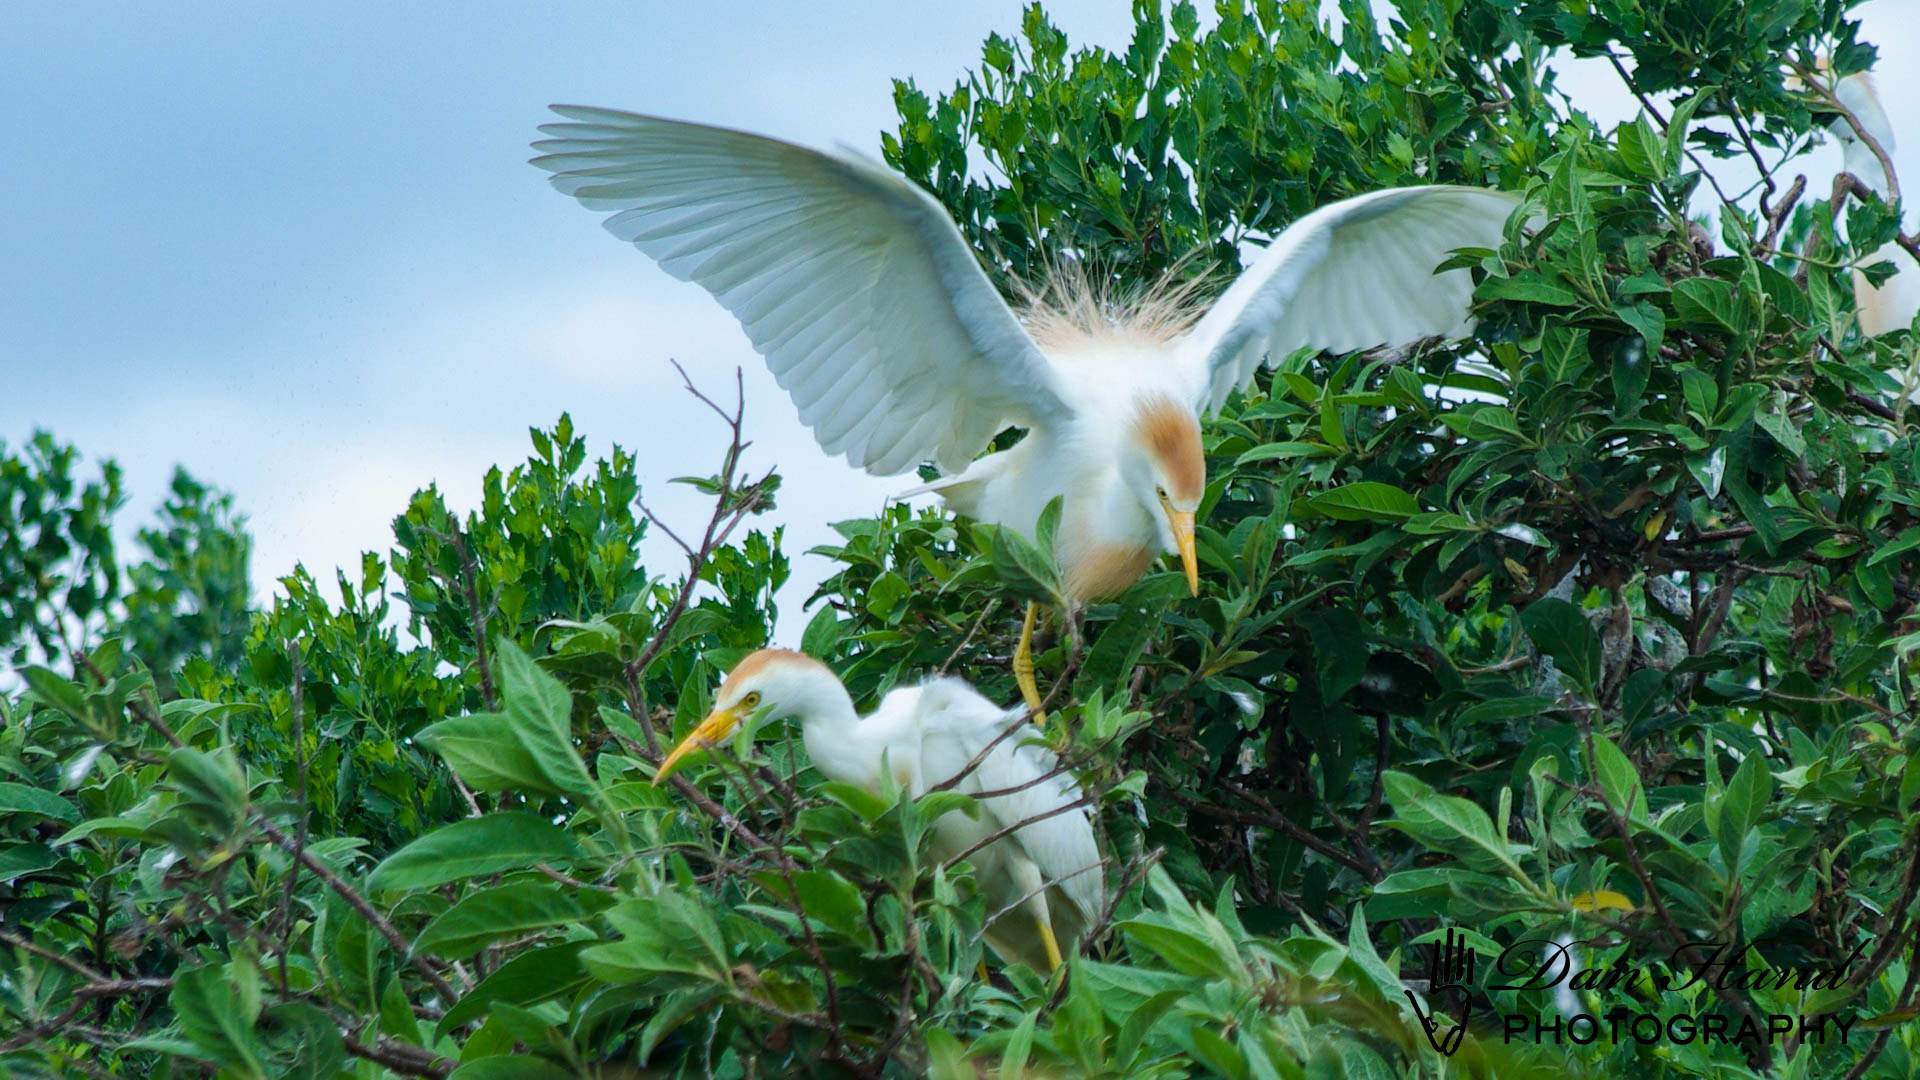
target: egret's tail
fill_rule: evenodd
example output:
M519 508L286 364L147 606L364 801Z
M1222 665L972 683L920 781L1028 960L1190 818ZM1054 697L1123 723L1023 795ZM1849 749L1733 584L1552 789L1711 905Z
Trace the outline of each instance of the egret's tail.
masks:
M904 499L930 493L939 495L948 508L961 515L990 521L995 515L984 512L984 505L990 482L1006 467L1005 452L985 456L973 462L965 470L952 476L942 477L897 494L894 499Z
M977 493L971 494L973 490L982 484L982 480L977 478L971 479L963 473L955 476L943 477L896 493L890 497L895 500L902 500L930 493L939 495L948 505L953 505L956 497L965 500L977 497Z

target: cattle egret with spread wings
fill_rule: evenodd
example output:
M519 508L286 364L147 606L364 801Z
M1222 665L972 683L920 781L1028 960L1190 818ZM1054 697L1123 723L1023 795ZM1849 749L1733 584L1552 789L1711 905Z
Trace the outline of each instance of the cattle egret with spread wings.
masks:
M1862 333L1871 337L1910 327L1916 314L1920 314L1920 264L1896 242L1890 242L1861 260L1866 267L1891 260L1896 273L1876 287L1859 268L1852 272L1856 309ZM1863 72L1842 78L1834 87L1834 94L1890 156L1895 152L1895 133L1870 75ZM1890 195L1889 177L1874 152L1843 117L1829 125L1843 147L1844 167L1883 200Z
M723 681L710 714L662 761L655 782L665 781L693 751L724 743L750 716L798 720L810 759L827 778L875 791L889 778L916 798L957 776L950 789L979 797L977 818L952 810L934 822L934 843L943 858L970 858L990 908L984 938L999 954L1040 971L1052 971L1104 909L1104 866L1088 813L1070 776L1056 770L1054 755L1035 744L1040 735L1020 710L1001 709L958 678L938 678L887 693L874 713L860 718L841 680L824 665L800 652L766 648L743 659Z
M598 108L555 106L564 121L543 126L535 160L559 190L608 217L604 225L678 277L699 284L736 316L824 450L878 476L901 473L930 460L943 475L927 487L960 514L1031 533L1051 500L1063 500L1055 554L1068 604L1117 595L1133 584L1162 552L1177 553L1191 591L1199 591L1193 523L1207 480L1199 422L1257 370L1303 346L1349 351L1468 331L1472 280L1464 269L1433 273L1455 248L1497 246L1518 199L1500 192L1450 185L1381 190L1324 206L1286 228L1205 313L1161 295L1119 308L1094 301L1042 304L1021 314L1002 299L942 205L904 177L851 151L827 153L748 133ZM1040 710L1030 656L1034 609L1029 605L1014 668L1029 708ZM976 457L1010 426L1027 433L1010 449Z

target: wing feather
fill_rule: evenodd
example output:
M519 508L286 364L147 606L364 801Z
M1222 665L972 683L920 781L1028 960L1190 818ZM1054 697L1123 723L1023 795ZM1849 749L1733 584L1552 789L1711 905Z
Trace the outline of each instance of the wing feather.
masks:
M991 284L940 203L902 177L851 154L827 154L751 134L580 105L553 107L565 121L543 125L534 164L552 173L552 186L606 217L606 229L654 259L671 274L703 286L738 319L822 447L877 475L896 474L930 458L949 471L964 466L1004 427L1054 424L1070 416L1051 368Z
M1240 275L1182 343L1186 361L1193 368L1203 410L1217 409L1234 389L1244 385L1263 362L1271 364L1304 345L1336 352L1406 344L1427 336L1459 336L1470 332L1471 277L1463 268L1432 274L1452 250L1463 247L1498 247L1518 198L1500 191L1458 186L1432 186L1381 190L1322 207L1291 225Z
M1082 927L1098 916L1105 906L1104 864L1086 806L1042 817L1080 797L1080 787L1068 773L1046 776L1058 764L1055 756L1039 744L1039 730L1027 722L1020 731L1001 741L955 789L965 793L1004 792L979 799L980 810L994 830L1028 821L1006 839L1019 845L1049 881L1080 910L1076 913ZM923 738L923 775L930 785L942 782L996 739L1009 723L1018 722L1024 710L1004 710L958 679L934 679L921 686L923 715L939 718Z

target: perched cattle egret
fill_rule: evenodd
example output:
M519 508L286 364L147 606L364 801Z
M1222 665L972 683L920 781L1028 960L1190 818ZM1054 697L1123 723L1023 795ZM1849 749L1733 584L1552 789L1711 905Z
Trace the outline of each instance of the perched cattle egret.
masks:
M929 460L945 475L928 487L958 513L1029 533L1053 498L1063 499L1055 552L1069 605L1124 592L1162 552L1177 552L1191 591L1199 591L1193 523L1206 481L1199 420L1259 367L1303 346L1345 351L1466 332L1472 283L1466 271L1433 272L1454 248L1498 246L1515 197L1453 185L1382 190L1322 207L1284 230L1205 314L1163 294L1116 306L1089 295L1040 303L1020 315L1001 298L941 204L905 178L852 152L824 153L748 133L598 108L555 106L565 121L544 126L535 161L558 189L608 217L605 226L679 278L696 282L736 316L824 450L876 475L897 474ZM1030 710L1041 706L1030 663L1034 609L1029 606L1014 667ZM1017 446L975 459L1009 426L1027 431ZM1062 290L1042 287L1037 296L1058 300Z
M1910 327L1920 308L1920 264L1899 244L1892 241L1861 260L1866 267L1891 260L1897 272L1876 288L1860 269L1852 272L1857 315L1862 333L1870 337ZM1895 135L1870 74L1864 72L1844 77L1835 85L1834 94L1890 156L1895 152ZM1843 147L1844 168L1884 200L1890 193L1889 177L1872 149L1842 117L1829 125Z
M1040 735L1019 710L1002 709L957 678L938 678L887 693L874 713L860 718L841 680L823 664L799 652L766 648L743 659L721 683L712 712L662 761L655 783L664 781L694 751L726 742L750 715L797 719L812 763L828 778L876 791L890 777L899 788L917 797L965 772L951 790L979 797L977 818L954 810L935 821L934 844L943 859L968 854L990 907L985 939L1003 957L1051 972L1106 904L1103 864L1087 809L1073 805L1081 796L1070 776L1055 772L1055 756L1033 743ZM1029 822L974 851L989 838L1022 822Z

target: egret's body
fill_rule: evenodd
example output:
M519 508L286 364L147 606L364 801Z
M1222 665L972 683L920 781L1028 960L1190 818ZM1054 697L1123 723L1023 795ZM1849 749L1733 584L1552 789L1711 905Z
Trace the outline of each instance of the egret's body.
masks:
M1852 273L1857 315L1862 333L1870 337L1910 327L1920 310L1920 266L1905 249L1892 241L1862 259L1862 267L1892 261L1896 272L1876 287L1859 268ZM1835 88L1836 95L1890 156L1895 152L1895 135L1872 79L1864 72L1841 79ZM1844 167L1883 200L1890 195L1889 177L1870 147L1858 137L1843 117L1831 126L1843 147Z
M668 777L691 750L724 742L748 715L763 710L768 719L797 718L810 759L825 777L876 791L891 782L916 797L961 774L984 748L993 747L951 790L979 796L977 817L950 811L935 822L934 847L942 859L968 854L992 917L984 936L999 954L1042 971L1050 970L1098 916L1106 903L1103 865L1088 812L1082 806L1061 811L1079 798L1077 787L1066 773L1049 776L1056 764L1051 754L1030 742L1039 734L1018 712L1000 708L959 679L939 678L888 693L874 712L861 718L840 680L823 665L799 653L768 648L746 658L731 672L717 693L713 712L662 764L659 776ZM1029 823L974 851L997 832L1024 821ZM998 739L1011 725L1021 728L1005 739Z
M1162 294L1120 306L1059 290L1021 317L998 294L942 205L906 179L853 153L826 154L756 135L610 110L564 106L536 160L559 190L610 216L605 225L682 279L698 282L737 317L825 451L879 476L900 473L931 460L945 476L927 487L963 515L1029 532L1052 498L1063 499L1056 551L1069 604L1123 592L1165 551L1179 554L1191 590L1199 591L1193 520L1206 488L1199 420L1259 368L1305 346L1345 351L1465 332L1473 282L1464 270L1433 271L1456 248L1497 246L1516 200L1499 192L1444 186L1382 190L1322 207L1284 230L1205 314ZM1031 710L1041 703L1030 674L1031 606L1014 667ZM1026 438L1012 449L973 460L1008 427L1025 428Z

